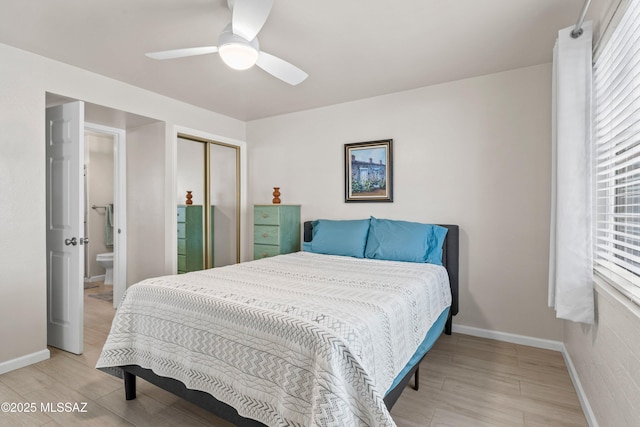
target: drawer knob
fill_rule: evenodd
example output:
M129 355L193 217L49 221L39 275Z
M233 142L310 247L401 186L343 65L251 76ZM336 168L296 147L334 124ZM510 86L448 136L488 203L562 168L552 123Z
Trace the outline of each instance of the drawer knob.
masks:
M264 238L267 238L268 236L268 235L266 232L262 234L263 239Z
M266 212L262 214L263 218L268 218L269 214L268 216L268 212L267 214Z
M268 255L265 251L262 255L263 258L266 258Z

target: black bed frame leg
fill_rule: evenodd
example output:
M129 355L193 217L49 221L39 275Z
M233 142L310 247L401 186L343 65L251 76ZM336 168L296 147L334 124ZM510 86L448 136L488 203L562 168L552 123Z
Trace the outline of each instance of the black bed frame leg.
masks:
M447 335L452 335L452 316L450 312L449 315L445 325L444 332Z
M414 390L419 390L419 377L420 367L419 364L415 372L414 381Z
M136 376L128 372L124 372L124 380L125 394L126 400L132 400L136 398Z

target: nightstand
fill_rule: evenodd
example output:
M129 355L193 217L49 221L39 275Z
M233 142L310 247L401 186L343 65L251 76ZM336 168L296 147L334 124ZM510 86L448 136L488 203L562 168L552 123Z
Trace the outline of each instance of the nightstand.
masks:
M300 205L254 205L254 259L262 258L299 251L300 249L301 226L300 213Z

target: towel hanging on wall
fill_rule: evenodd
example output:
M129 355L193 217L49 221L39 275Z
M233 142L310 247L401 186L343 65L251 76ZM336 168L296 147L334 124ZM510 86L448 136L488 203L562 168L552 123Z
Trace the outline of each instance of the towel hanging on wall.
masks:
M105 246L109 247L113 247L113 204L110 204L105 207L105 213L104 236L104 242Z

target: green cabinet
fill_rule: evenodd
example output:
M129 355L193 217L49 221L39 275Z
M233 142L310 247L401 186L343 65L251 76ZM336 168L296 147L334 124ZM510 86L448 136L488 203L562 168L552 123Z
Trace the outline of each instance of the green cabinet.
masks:
M254 205L254 259L295 252L300 250L301 225L299 205Z
M203 214L203 207L199 205L181 205L177 207L177 224L178 274L193 271L204 269L204 251L203 228L204 221Z

